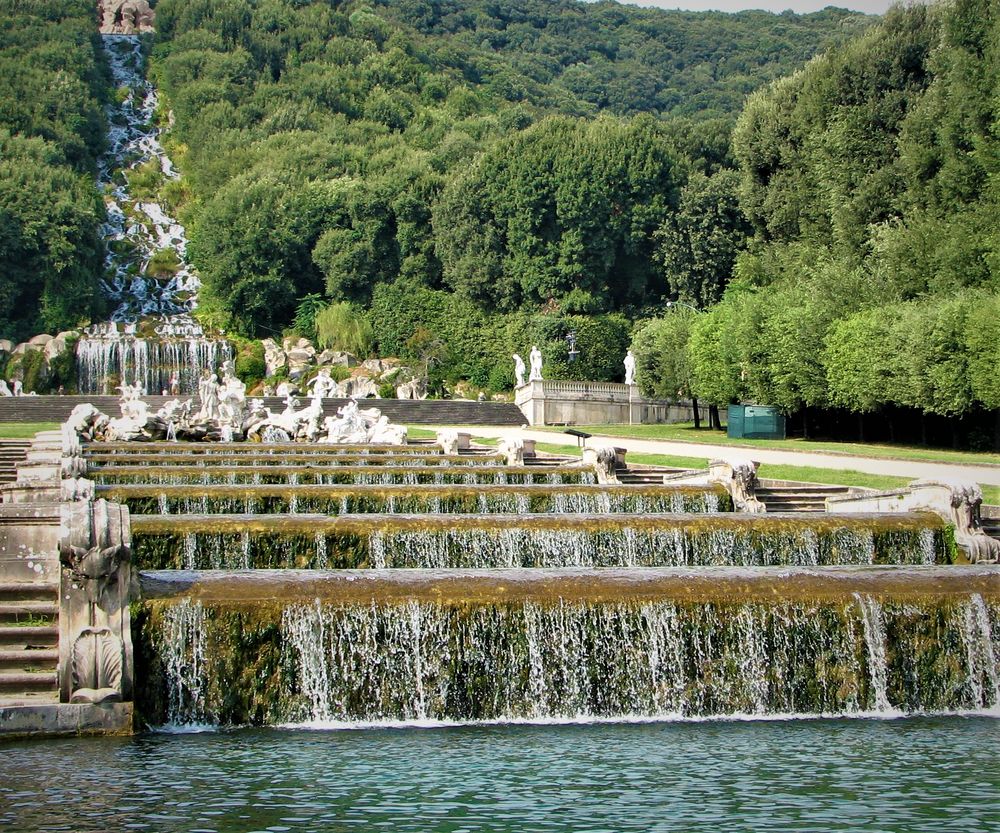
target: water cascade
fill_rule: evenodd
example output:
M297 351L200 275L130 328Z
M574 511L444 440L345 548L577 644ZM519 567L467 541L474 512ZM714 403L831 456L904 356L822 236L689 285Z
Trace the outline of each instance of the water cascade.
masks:
M214 369L232 354L227 341L206 336L190 314L196 308L200 280L186 260L188 242L184 228L157 199L156 188L143 184L150 180L176 181L179 177L159 140L157 91L145 79L142 41L138 36L103 35L103 42L119 97L107 107L109 150L100 163L99 175L108 217L101 230L108 249L103 290L113 309L110 322L89 327L76 346L79 387L81 393L108 394L120 383L141 383L150 394L170 389L175 374L182 393L194 393L202 368Z
M221 482L232 484L349 485L389 486L394 485L531 485L538 484L561 485L579 484L592 485L596 483L594 471L572 466L551 467L538 471L528 467L492 466L419 466L398 464L378 466L295 464L278 463L265 465L213 466L211 470L198 465L108 465L95 468L89 475L98 483L104 485L139 483L173 485Z
M437 572L416 578L408 571L386 571L366 583L364 575L279 571L238 582L225 574L188 574L187 595L173 599L166 573L158 590L172 600L151 605L146 631L159 657L147 705L168 722L340 722L569 719L620 717L700 717L724 715L856 714L995 709L1000 704L982 657L996 661L1000 648L994 637L1000 614L994 574L981 575L971 586L993 588L988 601L969 590L968 576L948 578L949 567L909 572L904 568L803 570L776 580L769 569L699 568L710 580L682 571L626 571L620 576L581 571L466 571L460 575ZM208 695L187 711L161 695L174 689L178 667L188 676L200 671L192 690ZM192 630L201 627L196 643L174 640L173 634ZM844 584L866 587L866 593L843 593Z
M256 514L319 513L332 515L368 513L447 514L530 514L547 513L572 514L634 514L730 511L732 504L727 491L717 488L655 486L519 485L303 485L287 486L252 484L235 485L214 483L194 485L119 484L98 487L99 496L127 505L133 514L185 515L190 514Z
M992 710L1000 707L1000 574L994 566L960 566L945 522L932 514L739 514L721 488L597 483L598 471L568 460L511 466L492 453L445 455L429 444L400 447L277 447L160 443L92 445L84 452L100 493L131 508L132 561L140 570L144 599L133 635L145 668L137 705L155 723L263 724L421 721L694 718L734 715L850 715Z
M148 393L155 394L171 390L172 380L176 379L181 393L191 394L197 390L197 381L205 369L214 369L233 357L232 346L226 341L200 337L161 339L125 336L117 338L83 338L78 342L76 356L79 389L81 393L110 395L121 382L141 384Z
M838 564L932 564L948 562L943 524L933 516L892 517L838 516L799 518L778 515L761 518L731 514L498 515L270 515L142 515L132 517L133 559L143 569L179 568L184 564L185 542L194 536L198 557L194 567L202 569L243 569L243 536L249 537L251 568L336 567L495 568L499 567L749 565L768 566ZM334 565L316 563L316 539L321 532L327 538L326 549L341 554Z

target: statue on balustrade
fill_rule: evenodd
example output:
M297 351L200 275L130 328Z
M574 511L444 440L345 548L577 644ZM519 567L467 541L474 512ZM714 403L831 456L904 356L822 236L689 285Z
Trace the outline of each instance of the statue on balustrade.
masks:
M525 374L526 366L519 354L513 354L514 366L514 370L516 382L516 387L522 387L525 383Z
M624 383L627 385L631 385L635 384L636 359L632 351L628 350L623 362L625 370L625 376Z
M540 349L535 344L532 349L529 355L530 369L529 381L542 381L542 370L543 358Z

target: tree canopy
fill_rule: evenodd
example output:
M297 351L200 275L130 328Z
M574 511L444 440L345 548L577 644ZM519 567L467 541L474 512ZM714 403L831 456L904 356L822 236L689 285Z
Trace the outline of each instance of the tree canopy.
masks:
M812 60L804 69L751 96L734 130L733 145L740 169L739 201L752 231L745 248L734 257L731 278L720 303L696 322L688 347L698 397L719 404L743 400L779 405L791 414L805 407L840 408L862 414L900 408L947 417L972 416L999 405L990 369L1000 337L1000 323L987 312L996 308L1000 282L998 170L1000 163L1000 5L994 0L958 0L949 4L894 9L865 34Z
M83 0L0 0L0 335L17 340L41 331L68 328L99 307L98 284L102 273L103 249L98 230L105 212L95 184L96 160L104 146L105 126L101 104L108 82L99 59L94 4Z

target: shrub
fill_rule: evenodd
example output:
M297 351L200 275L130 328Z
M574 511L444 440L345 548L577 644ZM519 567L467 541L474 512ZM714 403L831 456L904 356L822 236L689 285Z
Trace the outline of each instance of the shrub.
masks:
M373 328L365 313L346 301L329 305L315 315L315 328L319 344L325 348L349 352L358 356L367 356L371 350L373 339Z
M266 365L264 355L264 349L262 343L254 341L242 348L235 359L235 371L238 378L246 384L248 388L252 388L266 377Z

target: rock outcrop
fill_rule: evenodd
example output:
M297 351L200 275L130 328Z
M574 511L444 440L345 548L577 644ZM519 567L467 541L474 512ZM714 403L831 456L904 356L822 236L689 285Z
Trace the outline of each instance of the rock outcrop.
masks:
M102 34L135 35L154 31L154 13L146 0L98 0L99 29Z

